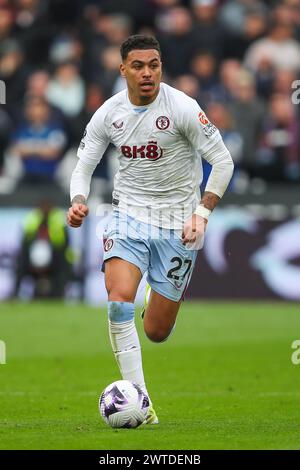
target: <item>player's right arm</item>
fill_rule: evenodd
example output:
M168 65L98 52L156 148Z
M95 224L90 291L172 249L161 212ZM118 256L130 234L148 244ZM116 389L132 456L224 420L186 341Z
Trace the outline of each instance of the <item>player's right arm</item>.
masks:
M88 124L78 149L77 155L79 159L71 177L70 188L70 192L71 206L67 214L67 221L68 225L75 228L81 226L84 219L88 214L87 200L90 190L91 177L96 167L100 161L109 143L105 125L105 104L95 113Z
M68 212L67 215L67 221L68 225L74 228L80 227L82 225L84 218L88 215L89 209L88 209L85 197L82 195L76 195L71 202L72 206L70 207Z

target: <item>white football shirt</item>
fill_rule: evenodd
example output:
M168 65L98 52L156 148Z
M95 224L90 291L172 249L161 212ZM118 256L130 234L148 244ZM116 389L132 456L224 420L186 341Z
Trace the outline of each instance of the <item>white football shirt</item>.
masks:
M161 227L179 229L195 209L200 197L199 188L202 178L202 167L199 163L198 153L214 165L213 156L221 153L221 159L232 162L229 154L216 127L208 121L206 116L195 100L162 82L159 93L153 102L145 106L135 106L129 101L127 89L122 91L106 101L96 112L88 124L78 150L79 160L89 168L95 168L109 144L112 143L118 149L119 169L114 180L113 205L137 219ZM212 188L221 198L231 177L232 171L229 177L221 178L223 187ZM71 181L71 198L77 194L89 195L73 187ZM222 145L220 153L220 140Z

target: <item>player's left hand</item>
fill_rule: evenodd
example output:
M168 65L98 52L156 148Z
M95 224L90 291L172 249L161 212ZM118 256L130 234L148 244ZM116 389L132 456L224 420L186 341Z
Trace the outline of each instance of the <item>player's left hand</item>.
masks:
M191 218L190 218L185 222L182 234L182 241L185 246L186 244L188 248L197 250L201 248L203 243L202 243L207 224L207 220L204 218L194 213Z

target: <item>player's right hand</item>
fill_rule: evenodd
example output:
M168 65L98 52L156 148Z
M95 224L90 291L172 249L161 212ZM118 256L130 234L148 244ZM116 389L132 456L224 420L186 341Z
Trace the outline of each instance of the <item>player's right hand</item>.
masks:
M85 217L88 215L89 211L88 207L84 204L74 203L69 209L67 215L67 222L70 227L72 227L76 228L81 226Z

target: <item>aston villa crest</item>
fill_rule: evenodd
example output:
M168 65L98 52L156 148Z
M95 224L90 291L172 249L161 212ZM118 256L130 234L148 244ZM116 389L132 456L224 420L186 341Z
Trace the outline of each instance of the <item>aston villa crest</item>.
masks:
M170 121L168 117L164 116L159 116L156 121L156 127L161 130L165 130L168 129L169 125L170 125Z

